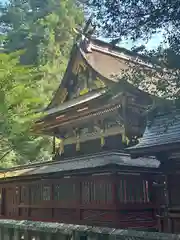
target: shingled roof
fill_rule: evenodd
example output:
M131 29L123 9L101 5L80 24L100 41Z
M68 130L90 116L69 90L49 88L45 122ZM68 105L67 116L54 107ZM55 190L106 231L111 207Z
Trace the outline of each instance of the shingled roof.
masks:
M61 172L61 173L70 171L79 170L83 170L91 168L96 169L94 168L105 167L109 165L132 167L145 168L158 168L159 166L159 161L158 161L154 158L149 158L145 157L136 159L131 159L130 155L128 154L117 152L106 152L104 153L100 153L83 157L78 157L69 159L65 159L64 161L49 162L38 164L31 164L33 165L19 167L5 170L0 172L0 179L6 178L17 177L29 176L54 173Z
M131 153L148 153L153 151L155 152L159 152L162 150L166 150L168 146L169 147L177 146L178 143L180 143L180 111L174 110L174 111L158 114L148 123L146 129L142 138L140 139L138 144L128 149Z
M95 73L96 73L99 78L104 81L107 85L115 83L119 83L122 89L124 85L124 82L120 83L119 81L120 75L124 76L125 71L128 71L128 74L132 75L131 70L133 73L133 69L137 64L139 69L146 69L153 70L153 65L144 57L138 54L134 54L130 51L123 48L115 47L111 44L95 39L91 39L91 50L87 52L83 45L84 44L77 43L74 45L70 55L70 59L65 73L60 85L47 108L48 109L55 107L55 103L57 98L62 94L61 91L64 88L68 88L68 83L71 78L70 76L72 71L72 67L77 58L82 59L87 66ZM151 96L147 92L141 91L136 87L131 84L130 82L126 81L126 84L130 87L132 91L136 91L141 97L145 98L149 105L151 101ZM58 104L61 104L60 100Z

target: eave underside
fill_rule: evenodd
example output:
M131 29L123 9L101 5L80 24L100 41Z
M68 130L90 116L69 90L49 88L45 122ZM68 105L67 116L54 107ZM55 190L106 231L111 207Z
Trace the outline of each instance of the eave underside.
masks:
M104 91L104 96L101 95L101 99L97 99L97 101L91 100L86 102L86 104L82 103L78 104L72 108L72 111L67 111L67 115L63 112L57 112L59 113L48 118L38 122L36 125L36 132L50 135L54 135L56 128L60 128L61 132L71 129L80 128L85 124L92 122L97 123L102 121L110 116L111 117L117 118L117 114L119 119L116 120L121 124L116 126L104 131L104 136L106 136L120 133L121 135L125 132L124 128L123 121L126 121L126 129L128 125L128 129L125 131L129 134L140 135L144 132L145 123L142 118L140 122L138 123L140 117L140 112L145 109L131 104L124 106L124 93L119 94L117 98L107 95ZM100 132L91 136L86 137L94 140L98 135L100 138ZM71 142L75 142L75 136L74 141L71 138Z

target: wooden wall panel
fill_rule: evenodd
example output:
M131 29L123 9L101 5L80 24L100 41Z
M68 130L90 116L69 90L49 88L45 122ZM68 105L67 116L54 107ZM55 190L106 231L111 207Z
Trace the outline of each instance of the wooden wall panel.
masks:
M116 218L116 213L112 211L102 210L81 210L81 219L82 223L83 221L87 223L93 222L98 223L98 222L101 223L111 223L115 222Z
M78 221L77 213L76 209L61 209L57 208L59 209L54 209L53 215L53 219L58 221L63 222L63 221L68 223L68 222L70 223L76 221Z
M175 233L179 233L180 231L180 217L179 219L177 218L178 219L173 219L172 222L172 232Z
M155 225L155 220L153 214L154 210L151 203L149 201L147 195L143 195L143 201L135 201L122 202L123 198L118 200L118 192L116 187L121 187L122 183L120 180L124 179L131 178L131 184L135 184L138 189L140 179L135 180L130 173L126 174L112 175L103 173L105 174L99 174L71 177L67 177L56 179L36 180L29 182L12 183L12 184L5 186L7 192L6 195L6 214L7 218L16 218L45 221L53 221L69 223L96 225L127 228L128 226L135 227L142 226L151 227ZM32 192L35 188L35 197L32 198ZM132 188L129 194L134 194L134 188ZM16 187L18 187L19 194L16 196ZM143 191L138 193L142 195ZM29 202L31 198L33 201ZM139 177L140 173L136 176Z
M39 219L52 219L52 209L42 208L41 209L37 208L30 208L30 218Z

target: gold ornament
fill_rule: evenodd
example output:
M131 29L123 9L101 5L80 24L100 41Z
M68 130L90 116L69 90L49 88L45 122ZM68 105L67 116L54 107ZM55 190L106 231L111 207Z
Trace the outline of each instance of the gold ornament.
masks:
M76 151L80 151L80 137L78 133L76 136Z
M129 139L126 135L125 132L125 128L122 134L122 143L127 144L125 145L129 145L130 140Z
M59 145L59 153L61 156L64 152L64 139L62 137Z
M105 144L104 131L105 130L101 130L101 146L102 148Z
M55 149L58 149L60 144L61 140L60 138L55 137Z

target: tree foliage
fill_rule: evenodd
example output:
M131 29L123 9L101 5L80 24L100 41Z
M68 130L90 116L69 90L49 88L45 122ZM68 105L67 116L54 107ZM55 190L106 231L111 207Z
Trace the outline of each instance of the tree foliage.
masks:
M140 0L119 0L90 0L89 4L97 10L95 11L97 19L99 19L104 30L105 36L116 37L120 37L125 36L131 37L134 41L138 38L145 38L149 37L153 34L163 29L165 34L168 39L173 41L177 40L175 36L179 36L179 30L180 18L179 14L180 10L180 2L177 0L170 1L166 0L146 0L148 1Z
M156 71L147 71L147 68L143 73L143 69L136 69L138 73L131 78L134 79L136 85L141 85L144 89L161 96L179 98L180 94L180 77L179 73L180 65L180 14L180 2L177 0L170 1L166 0L122 0L89 0L88 3L92 8L95 16L96 23L99 27L100 33L107 37L113 39L113 44L117 44L121 42L122 39L126 38L138 42L140 40L148 40L155 34L161 32L164 37L164 42L168 46L165 50L164 45L161 43L158 48L148 52L145 47L132 49L136 55L137 52L147 57L147 62L151 62ZM144 75L149 75L149 77L145 77Z
M3 162L9 158L9 156L14 156L8 164L14 163L18 163L23 161L23 157L28 157L28 161L30 161L36 157L40 143L40 139L36 139L30 133L30 128L33 121L34 116L33 109L37 108L42 106L43 99L41 99L37 91L38 83L38 79L39 77L35 69L25 66L19 65L19 52L9 54L3 53L0 54L0 158Z
M76 6L73 0L52 0L40 2L39 0L11 0L10 3L2 7L0 21L3 31L3 37L6 32L6 37L3 44L6 52L11 52L22 49L26 51L21 55L20 62L24 65L34 65L43 73L45 81L42 84L46 91L46 101L48 101L52 93L58 85L65 69L71 47L75 33L74 34L73 29L77 24L81 24L83 17L82 12Z
M36 111L45 107L51 99L53 93L58 86L65 70L74 36L73 28L77 25L81 24L83 17L82 12L77 8L72 0L64 0L58 1L50 0L46 1L32 0L11 0L5 5L1 6L1 14L0 18L1 30L1 37L0 70L0 114L1 118L0 127L0 163L9 164L20 164L38 160L42 160L50 156L52 150L51 139L40 136L34 136L30 130L34 120Z

